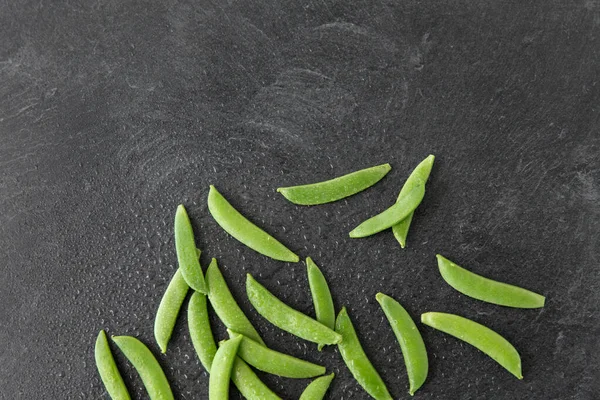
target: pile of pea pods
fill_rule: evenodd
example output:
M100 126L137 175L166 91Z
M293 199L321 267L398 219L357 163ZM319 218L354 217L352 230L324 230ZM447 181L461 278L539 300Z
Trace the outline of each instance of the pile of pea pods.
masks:
M252 368L286 378L314 378L300 396L300 400L322 400L334 378L333 373L327 375L325 367L268 348L232 295L214 257L204 274L199 263L200 251L196 246L193 229L184 206L180 205L176 211L174 229L178 268L167 287L156 313L154 335L159 348L165 353L182 305L191 288L192 293L188 307L188 323L191 340L201 363L209 374L209 400L227 400L231 381L248 400L268 400L281 398L260 380ZM246 283L247 296L254 309L273 325L300 338L317 344L319 352L326 345L336 346L346 365L360 386L375 400L392 400L385 384L365 353L345 306L336 314L328 283L318 266L308 257L306 261L308 279L316 316L309 316L285 304L248 273ZM353 238L367 237L390 228L400 245L404 249L414 211L425 196L425 185L433 168L434 156L430 155L416 167L407 179L394 205L361 223L348 234ZM439 254L437 258L440 275L454 289L472 298L499 305L518 308L539 308L544 306L545 297L526 289L489 279L465 269ZM471 344L486 354L519 379L523 378L519 353L505 338L483 325L458 315L436 312L428 312L421 315L422 323ZM216 222L229 234L248 247L273 259L288 262L299 262L299 257L277 240L243 216L211 184L207 201L209 210ZM407 370L410 396L425 383L428 373L428 355L421 334L408 312L394 298L378 292L376 298L399 343ZM290 202L300 205L317 205L339 200L367 189L383 178L392 169L388 163L358 171L323 182L276 189ZM165 375L151 351L138 339L128 336L113 336L112 340L137 371L151 399L173 399L172 391ZM98 372L111 399L130 399L128 391L114 360L106 333L101 329L96 341L95 356ZM216 344L210 325L207 305L208 301L227 329L230 338Z

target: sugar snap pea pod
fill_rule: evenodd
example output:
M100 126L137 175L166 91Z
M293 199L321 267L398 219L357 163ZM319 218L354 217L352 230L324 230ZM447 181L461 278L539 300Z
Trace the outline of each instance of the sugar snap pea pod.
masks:
M306 260L308 279L317 321L333 330L335 325L335 313L333 301L326 279L318 267L309 256ZM321 350L323 345L319 344L318 349Z
M182 275L181 269L178 269L171 280L162 298L155 318L154 329L155 338L162 352L166 353L168 343L172 334L180 309L188 291L189 287Z
M130 396L118 369L109 346L107 338L104 330L101 330L98 335L95 346L95 357L96 365L102 381L111 399L116 400L130 400Z
M183 205L179 205L176 212L174 227L176 251L179 265L183 276L189 286L193 289L202 293L208 294L208 289L205 282L199 261L200 251L196 246L192 226L185 208Z
M211 304L217 315L226 327L264 345L263 341L258 333L239 306L233 297L222 274L217 265L217 260L213 258L206 272L206 279L210 290L209 299Z
M368 188L376 183L384 177L391 169L390 164L383 164L350 173L330 180L311 184L289 187L281 187L276 190L294 204L303 205L317 205L336 201L350 196L360 192Z
M191 297L188 306L188 323L191 341L196 352L204 368L209 372L217 349L210 324L208 315L206 295L199 292L194 292Z
M238 356L234 362L231 379L234 383L242 395L248 400L280 400L282 399L278 396L262 382L250 367Z
M518 352L507 340L497 333L490 329L480 324L466 318L457 315L437 312L429 312L421 315L421 321L426 325L451 335L472 345L493 359L519 379L523 379L521 368L521 360Z
M317 365L268 348L244 336L229 330L229 334L232 339L241 335L242 339L238 352L238 356L246 362L261 371L287 378L310 378L324 374L326 370L323 366Z
M377 293L376 298L385 314L400 345L404 360L409 380L409 394L414 395L415 391L419 389L426 380L428 373L428 358L424 342L413 320L404 308L396 301L392 298L382 293Z
M308 385L300 396L299 400L322 400L324 397L335 375L336 374L332 373L331 374L324 376L318 378L314 380Z
M248 298L258 313L274 325L281 329L306 340L319 344L337 344L342 340L342 336L324 325L302 313L290 307L277 298L259 283L249 274L247 274L246 287Z
M209 400L227 400L229 397L229 386L231 375L237 352L242 339L242 337L238 337L224 341L220 346L215 355L211 369L209 381Z
M336 321L336 331L342 335L343 341L337 345L343 359L346 365L356 380L370 396L377 400L392 400L392 396L389 393L381 377L369 360L362 347L356 333L349 316L345 307L338 313Z
M113 336L112 338L115 343L134 367L138 373L142 381L151 400L173 400L174 398L170 387L166 377L158 362L152 353L142 342L135 338L130 336Z
M492 280L464 269L446 258L438 254L437 258L439 270L444 280L451 286L458 291L470 297L483 301L504 306L518 308L539 308L544 307L545 301L545 297L536 293L523 288Z
M398 201L417 185L418 185L422 182L426 182L430 174L435 157L430 155L417 165L417 166L409 176L406 181L399 194ZM399 243L402 249L406 247L406 240L414 212L413 211L403 220L393 226L392 227L393 234Z
M423 199L425 191L424 182L421 181L421 184L417 185L404 196L398 200L395 204L379 214L372 217L365 221L355 228L349 234L351 238L359 238L369 236L389 228L401 221L410 215Z
M217 223L229 234L242 243L261 254L277 260L291 262L299 262L299 257L277 240L247 219L240 213L211 185L208 197L208 207L211 214Z

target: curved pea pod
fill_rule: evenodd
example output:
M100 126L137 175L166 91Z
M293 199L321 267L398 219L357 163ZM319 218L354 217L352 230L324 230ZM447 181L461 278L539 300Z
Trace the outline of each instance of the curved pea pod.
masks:
M512 374L519 379L523 379L520 356L516 349L504 338L500 335L492 330L480 324L466 318L457 315L437 312L429 312L421 315L421 321L426 325L451 335L472 345L493 359L497 362Z
M492 280L464 269L446 258L438 254L437 258L439 270L444 280L451 286L458 291L470 297L486 302L514 308L539 308L544 307L545 301L545 297L536 293L523 288Z
M360 192L372 186L380 180L392 169L388 163L360 170L326 181L310 184L288 187L281 187L276 190L292 203L300 205L317 205L336 201L350 196Z
M229 289L225 280L218 267L217 260L213 258L206 272L206 277L210 290L209 299L214 310L219 318L224 324L228 328L254 340L264 345L264 343L259 334L241 309L233 297Z
M412 396L420 388L427 378L428 372L428 360L426 348L421 335L413 320L404 308L396 301L392 298L382 293L377 293L376 298L385 314L401 348L410 384L409 393Z
M236 354L242 339L240 336L223 342L220 346L215 355L211 369L209 381L209 400L227 400L229 397L229 385L233 367L236 358Z
M336 321L336 332L340 333L343 338L342 342L338 344L338 348L343 359L346 365L356 380L370 396L377 400L392 400L392 397L388 391L385 384L379 374L370 362L361 345L346 309L344 306L338 314Z
M258 313L274 325L281 329L306 340L319 344L337 344L342 340L342 336L324 325L302 313L290 307L277 298L259 283L249 274L247 274L246 287L248 298Z
M179 205L176 212L174 226L176 250L179 267L185 280L190 287L197 291L207 294L208 291L199 261L200 250L196 248L193 229L186 210L183 205Z
M234 362L231 379L245 399L249 400L281 400L281 398L277 395L261 381L251 368L238 356Z
M300 396L299 400L322 400L324 397L335 375L336 374L332 373L331 374L324 376L318 378L314 380L308 385Z
M326 370L323 366L317 365L268 348L244 336L232 331L229 331L230 338L241 336L242 338L238 352L238 356L246 362L259 370L282 377L293 378L310 378L324 374Z
M188 324L191 340L194 348L202 364L208 373L210 372L211 366L217 350L208 315L207 304L207 296L199 292L194 292L191 297L188 306Z
M111 399L116 400L130 400L130 396L113 357L105 332L101 330L98 335L95 346L95 357L96 365L102 381Z
M417 185L398 200L395 204L384 211L365 221L351 231L349 235L352 238L359 238L369 236L390 228L406 218L413 212L423 199L425 192L424 182L421 181L421 184Z
M309 256L306 258L307 274L317 321L333 330L335 326L335 311L332 297L326 279L318 267ZM324 347L320 344L318 347L319 351Z
M245 245L261 254L277 260L291 262L299 262L299 257L285 246L263 230L251 222L240 213L211 185L208 197L208 207L211 214L215 220L226 232Z
M398 201L416 186L428 180L435 159L434 155L430 155L417 165L417 166L409 176L406 181L401 190L398 197ZM408 233L414 213L414 210L404 219L392 227L393 234L399 243L401 248L405 248Z
M140 376L149 396L153 400L173 400L174 398L166 377L158 362L152 353L144 344L134 337L128 336L113 336L112 339L126 357L132 364Z
M178 269L171 280L162 298L155 318L154 331L155 338L162 352L166 353L168 343L171 337L181 306L187 294L189 287L181 272L181 269Z

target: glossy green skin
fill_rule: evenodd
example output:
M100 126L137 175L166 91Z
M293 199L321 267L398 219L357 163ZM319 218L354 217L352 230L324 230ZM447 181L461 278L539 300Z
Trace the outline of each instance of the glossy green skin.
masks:
M434 155L430 155L422 161L413 171L407 179L398 196L398 201L416 186L428 180L435 159ZM393 226L392 227L393 234L399 243L402 249L406 247L406 240L410 226L414 214L414 210L403 220Z
M130 396L112 355L105 332L101 330L98 335L95 345L95 357L96 365L102 381L105 387L107 392L113 400L130 400Z
M206 273L206 279L211 292L208 297L212 306L219 318L224 324L228 328L264 345L263 341L258 333L239 306L233 297L224 278L219 270L216 259L212 259Z
M514 308L539 308L544 307L545 301L545 297L536 293L523 288L500 282L489 279L469 271L461 267L444 257L438 254L437 258L439 270L444 280L451 286L458 291L470 297L486 302Z
M138 373L141 379L151 400L173 400L174 398L166 377L158 362L152 353L144 344L134 337L126 336L113 336L112 339L122 352L132 364Z
M229 397L229 392L230 380L234 363L236 358L237 351L243 337L237 337L223 342L220 346L215 355L210 372L209 385L209 400L227 400Z
M390 228L406 218L413 212L423 199L425 193L424 182L422 182L409 191L392 206L381 213L370 218L362 223L349 233L351 238L359 238L369 236Z
M419 389L426 380L428 373L428 358L426 349L421 335L416 325L406 310L396 301L392 298L382 293L377 293L376 298L385 314L401 348L410 384L409 394L414 395L415 391Z
M229 234L242 243L254 250L264 255L277 260L289 262L299 262L299 257L277 240L247 219L240 213L211 185L208 197L208 207L211 214L217 223Z
M187 294L189 287L181 272L181 269L177 269L162 298L155 317L154 332L155 338L162 352L166 353L168 343L172 334L181 306Z
M336 201L350 196L360 192L368 188L376 183L384 177L392 168L388 163L353 172L330 180L311 184L289 187L278 188L277 191L294 204L303 205L317 205Z
M336 331L342 335L343 341L337 345L343 359L346 365L356 380L365 391L376 400L392 400L392 397L388 391L385 384L380 376L369 360L362 347L356 333L349 316L345 307L339 312L336 321Z
M230 330L228 331L231 338L242 336L242 341L238 350L238 356L257 369L278 376L290 378L310 378L324 374L326 370L323 366L317 365L268 348L244 336Z
M435 312L429 312L421 315L421 322L431 327L451 335L472 345L496 361L512 374L519 379L523 379L521 368L521 360L517 351L507 340L497 333L490 329L480 324L473 321L457 315Z
M210 371L213 360L217 350L216 344L212 332L208 315L207 304L207 296L199 292L194 292L191 297L188 306L188 324L191 340L194 348L202 364L208 373Z
M341 335L317 321L298 311L290 307L277 298L259 283L249 274L247 274L246 288L248 297L251 303L260 315L279 328L303 339L320 344L338 344L342 339Z
M201 267L199 261L199 250L196 246L194 236L193 229L187 213L183 205L179 205L176 212L174 227L176 251L179 265L184 278L189 286L195 290L205 294L209 293L204 279Z
M309 256L306 260L308 279L317 321L333 330L335 326L335 311L333 301L326 279L318 267ZM319 351L324 347L320 344L318 347Z
M240 357L236 357L232 372L231 379L234 383L242 395L248 400L280 400L282 399L278 396L262 382L254 372Z
M333 372L332 374L321 377L314 380L309 384L300 396L299 400L322 400L324 397L335 375Z

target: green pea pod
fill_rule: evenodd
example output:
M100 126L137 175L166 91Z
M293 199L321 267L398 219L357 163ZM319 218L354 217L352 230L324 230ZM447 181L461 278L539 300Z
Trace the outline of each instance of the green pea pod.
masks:
M392 298L382 293L377 293L376 298L388 320L401 348L410 384L409 393L411 396L420 388L427 378L428 372L428 360L426 348L421 335L413 320L404 308L396 301Z
M336 374L332 373L331 374L317 378L310 383L303 392L298 400L322 400L324 397L335 375Z
M519 379L523 379L521 368L521 360L518 352L507 340L497 333L490 329L480 324L473 321L457 315L437 312L429 312L421 315L421 321L426 325L451 335L472 345L493 359Z
M198 355L201 362L207 372L210 372L212 363L217 350L208 315L206 295L199 292L194 292L191 297L188 306L188 323L191 341L195 350Z
M166 353L168 343L172 334L181 306L187 294L189 287L182 275L181 269L178 269L171 280L162 298L155 318L154 331L155 338L162 352Z
M425 192L424 181L417 185L401 198L392 206L381 213L365 221L354 229L349 234L351 238L359 238L372 235L387 229L400 222L410 215L423 199Z
M308 279L317 321L333 330L335 326L335 313L333 301L326 279L318 267L309 256L306 260ZM318 349L321 350L323 345L319 344Z
M236 338L224 341L220 346L215 355L211 369L209 381L209 400L227 400L229 397L229 384L233 367L236 357L237 351L243 337L238 337Z
M539 308L544 307L545 301L545 297L536 293L523 288L492 280L464 269L446 258L438 254L437 258L439 270L444 280L451 286L458 291L470 297L483 301L504 306L518 308Z
M277 188L277 191L294 204L303 205L317 205L336 201L350 196L360 192L372 186L384 177L392 169L388 163L360 170L326 181L298 186Z
M115 343L134 367L138 373L142 381L151 400L173 400L174 398L170 386L164 373L158 362L150 350L144 344L134 337L128 336L113 336L112 338Z
M176 212L174 227L176 251L179 265L183 276L189 286L193 289L202 293L208 294L208 289L205 282L199 260L199 254L200 250L196 247L193 230L192 226L185 208L183 205L179 205Z
M213 258L206 272L206 278L210 290L209 299L213 308L220 319L226 327L264 345L263 341L258 333L241 309L233 297L224 278L219 269L217 264L217 260Z
M337 345L343 359L346 365L356 380L370 396L377 400L392 400L392 397L388 391L385 384L379 374L370 362L361 345L346 309L344 306L338 314L336 321L336 331L342 335L343 341Z
M291 356L268 348L244 336L229 330L229 334L232 339L241 335L242 339L238 352L238 356L246 362L259 370L282 377L293 378L310 378L325 374L326 368Z
M342 340L342 336L326 326L290 307L277 298L259 283L249 274L247 274L246 287L248 298L258 313L274 325L281 329L306 340L319 344L337 344Z
M277 260L291 262L299 262L299 257L277 240L247 219L240 213L211 185L208 197L208 207L211 214L217 223L228 233L236 239L250 248L264 255Z
M254 372L240 357L236 357L233 368L231 378L234 383L245 399L250 400L280 400L282 399L278 396L262 382Z
M435 158L433 155L430 155L417 165L417 166L409 176L401 190L398 197L398 201L416 186L428 180ZM403 220L393 226L392 227L393 234L399 243L401 248L405 248L407 235L411 224L414 213L414 210Z
M130 400L130 396L112 355L105 332L101 330L98 335L95 346L95 357L96 365L102 381L111 399L116 400Z

